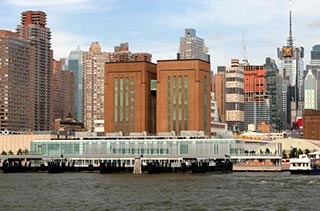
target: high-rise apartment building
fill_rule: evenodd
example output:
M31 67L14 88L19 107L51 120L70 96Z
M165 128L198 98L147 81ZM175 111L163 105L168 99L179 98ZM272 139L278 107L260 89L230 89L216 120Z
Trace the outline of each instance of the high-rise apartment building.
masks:
M54 60L52 62L53 71L52 72L51 91L52 91L51 95L52 101L51 103L52 107L52 122L56 119L64 120L68 117L74 117L74 89L75 85L74 80L74 72L67 70L62 70L62 62Z
M279 67L280 73L283 78L287 76L289 78L288 97L289 101L290 99L289 110L290 110L288 119L290 126L294 122L300 117L302 117L302 111L303 109L301 105L303 104L302 83L303 73L303 69L304 47L296 47L294 44L294 39L292 35L292 12L290 6L289 17L289 36L287 40L287 45L282 47L283 48L278 48Z
M262 65L250 65L246 64L242 67L244 67L244 115L245 113L244 124L245 130L248 130L248 124L254 124L256 130L260 122L263 121L270 125L270 97L267 92L266 83L267 85L266 76L266 71Z
M30 58L29 58L33 65L30 74L31 87L29 96L31 104L30 120L33 124L30 129L32 130L41 131L50 130L50 113L50 84L52 65L51 37L51 33L50 29L46 25L46 14L41 11L26 11L21 14L21 24L17 26L17 32L21 38L28 40L30 43L32 48Z
M196 30L194 29L185 29L185 36L180 38L180 44L178 56L178 60L181 59L198 59L210 62L210 57L208 53L208 49L205 45L205 43L203 39L196 36Z
M123 62L142 61L151 62L151 59L152 55L148 53L132 53L129 49L129 45L126 41L126 43L120 43L120 45L114 47L114 52L110 53L110 62Z
M230 130L237 131L244 131L245 127L244 126L244 119L245 121L244 112L244 70L243 65L240 65L238 59L232 59L231 63L231 67L227 67L225 75L226 81L226 122Z
M75 105L74 103L75 109L75 114L74 118L79 122L83 122L83 82L84 78L83 67L83 52L78 46L77 50L71 51L68 58L67 62L68 64L66 65L67 69L74 72L75 90Z
M226 94L225 90L226 82L225 76L226 68L227 67L221 66L219 67L218 68L218 72L214 75L213 90L215 98L217 105L218 112L220 121L223 122L227 121L226 120L226 105L225 107L226 99Z
M31 129L30 112L30 106L29 102L30 92L30 85L29 81L32 68L32 61L30 60L31 50L30 42L22 38L20 38L18 34L10 31L0 30L0 130L2 131L6 130L13 131L26 131Z
M156 80L157 74L157 69L156 64L144 61L142 62L121 62L105 63L105 90L104 94L105 98L105 113L104 111L105 119L105 133L121 132L125 135L135 132L141 132L145 131L148 133L155 133L155 126L156 120L155 111L156 107L155 98L151 91L152 80Z
M97 120L104 120L104 97L105 69L105 63L110 61L110 53L100 51L102 50L98 42L93 42L90 47L89 51L83 53L84 75L84 123L87 130L93 132L94 130L94 122Z
M203 60L194 59L192 60L162 60L157 62L157 133L168 132L174 131L178 136L182 130L187 130L204 131L206 135L211 135L210 114L210 96L211 84L210 63Z

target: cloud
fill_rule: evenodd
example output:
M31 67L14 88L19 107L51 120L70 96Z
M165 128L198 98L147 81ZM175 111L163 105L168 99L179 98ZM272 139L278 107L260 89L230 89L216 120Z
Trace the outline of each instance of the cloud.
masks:
M46 6L44 7L51 6L58 6L58 5L62 6L64 5L88 3L90 1L88 0L52 0L46 1L40 0L6 0L7 3L17 7L41 7Z
M90 38L82 36L78 34L73 34L73 33L54 31L56 32L52 33L52 38L51 42L52 44L52 48L54 52L54 58L58 60L61 58L70 56L69 55L70 51L75 50L76 50L77 46L79 46L81 50L87 50L89 47L90 43Z
M217 65L230 65L230 58L238 58L242 61L242 33L244 31L249 59L252 64L262 64L268 55L276 60L276 48L286 44L288 33L288 17L289 1L273 0L263 1L241 0L163 0L159 1L144 0L32 0L6 0L0 6L3 12L0 16L1 27L14 28L19 22L19 13L30 8L34 10L44 10L47 14L48 26L52 32L52 45L56 58L68 56L70 51L75 49L79 44L82 50L87 50L92 41L99 41L102 47L107 46L110 50L121 42L129 41L130 49L134 52L146 51L153 54L153 60L175 58L179 47L179 38L184 35L184 29L190 27L197 29L197 35L205 40L211 54L212 64ZM320 42L320 19L318 13L320 6L320 0L293 0L293 35L296 39L297 45L305 46L307 57L310 53L311 46Z
M80 11L88 13L95 12L110 10L116 5L117 5L118 0L108 0L107 4L106 1L102 0L93 0L95 1L89 0L5 0L7 4L18 8L23 8L42 9L55 11L57 13L64 11L62 12Z

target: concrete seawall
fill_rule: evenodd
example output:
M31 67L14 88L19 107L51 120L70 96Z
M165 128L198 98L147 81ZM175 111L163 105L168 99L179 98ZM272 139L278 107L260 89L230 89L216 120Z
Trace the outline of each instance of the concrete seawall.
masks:
M282 166L268 165L233 165L233 171L236 172L278 172L287 171L290 169L286 166Z

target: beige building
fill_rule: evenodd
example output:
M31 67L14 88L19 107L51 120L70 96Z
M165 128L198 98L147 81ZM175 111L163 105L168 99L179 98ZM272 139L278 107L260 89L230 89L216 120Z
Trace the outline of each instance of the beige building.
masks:
M231 66L226 68L226 76L225 74L226 82L226 121L228 125L228 128L232 130L235 129L242 131L244 131L244 71L243 66L239 65L239 60L235 59L232 59Z
M218 73L214 75L213 80L213 90L215 94L215 99L217 103L218 112L221 122L225 122L226 120L226 105L225 107L226 99L226 91L225 87L226 83L225 76L225 67L218 67Z
M98 42L93 42L90 47L89 52L84 52L83 56L84 70L84 124L88 131L94 131L94 120L104 120L104 85L105 63L110 61L110 53L100 51L102 50Z
M24 150L28 150L30 153L30 144L32 140L50 140L51 136L50 134L11 134L9 135L0 135L0 153L4 152L3 151L7 153L10 151L12 151L15 155L19 149Z

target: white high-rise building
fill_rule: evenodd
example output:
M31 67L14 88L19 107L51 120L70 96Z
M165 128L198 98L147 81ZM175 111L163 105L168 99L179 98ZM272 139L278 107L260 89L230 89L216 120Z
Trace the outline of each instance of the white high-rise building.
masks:
M196 30L194 29L185 29L185 36L180 38L180 44L178 56L178 59L200 59L205 61L210 62L210 57L208 53L208 49L205 45L205 43L203 39L196 36Z
M313 73L311 69L309 69L307 74L305 78L304 89L304 109L312 109L317 110L317 88L317 80Z

